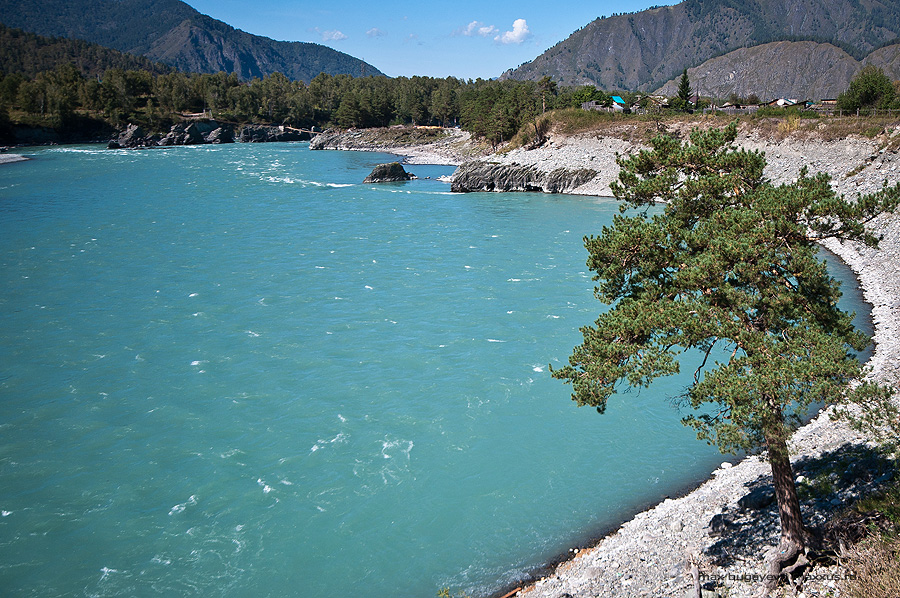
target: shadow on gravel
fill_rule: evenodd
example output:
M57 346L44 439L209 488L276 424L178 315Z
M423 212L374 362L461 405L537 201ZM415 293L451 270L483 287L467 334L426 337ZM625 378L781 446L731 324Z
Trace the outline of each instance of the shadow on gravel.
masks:
M816 458L804 457L793 464L805 525L813 532L818 544L816 552L822 554L835 553L840 545L854 542L871 522L860 516L860 526L840 527L831 523L837 514L844 512L859 499L884 488L896 474L897 463L879 450L860 444L847 444ZM762 476L747 484L748 492L739 500L737 508L715 515L709 522L709 535L722 538L706 550L705 555L711 563L726 568L742 561L761 559L768 548L777 544L780 536L780 525L771 476Z

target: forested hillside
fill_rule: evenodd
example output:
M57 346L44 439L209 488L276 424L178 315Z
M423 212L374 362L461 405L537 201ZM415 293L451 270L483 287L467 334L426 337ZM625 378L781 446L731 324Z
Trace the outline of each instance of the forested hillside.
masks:
M205 73L234 73L244 80L280 72L292 80L308 82L320 73L366 76L382 74L377 68L349 55L318 44L299 42L284 42L246 33L198 12L179 0L16 0L0 0L0 20L4 25L43 35L85 40L164 63L185 71Z
M14 73L31 78L43 71L53 70L64 64L71 64L85 76L96 76L108 69L143 70L156 74L172 72L173 68L140 56L135 56L84 41L64 38L50 38L10 28L0 24L0 72L10 74Z
M651 91L680 74L682 70L736 49L776 41L810 41L831 43L858 60L880 47L900 38L900 3L889 0L747 0L688 0L676 5L597 19L531 61L505 73L504 78L537 80L550 75L560 84L573 85L591 84L602 88Z

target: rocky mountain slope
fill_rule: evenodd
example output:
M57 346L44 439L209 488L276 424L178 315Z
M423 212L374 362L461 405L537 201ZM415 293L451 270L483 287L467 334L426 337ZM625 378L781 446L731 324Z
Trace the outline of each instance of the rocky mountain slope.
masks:
M795 0L791 2L776 0L686 0L674 6L653 8L636 13L597 19L531 61L503 74L505 78L536 80L548 74L563 85L595 85L602 88L651 91L680 74L683 68L694 66L737 49L775 41L802 40L831 43L858 60L900 36L900 4L886 0Z
M200 13L179 0L12 0L0 0L0 23L40 35L81 39L132 54L141 55L185 71L206 73L233 72L245 79L281 72L291 79L309 81L321 72L362 76L382 74L377 68L347 54L313 43L276 41L244 32Z
M869 64L879 67L892 79L900 79L900 45L896 44L879 49L859 61L842 49L828 43L781 41L736 50L688 69L688 75L695 93L716 98L726 98L733 93L741 97L756 93L761 99L786 98L810 99L835 98L846 90L851 80L862 67ZM680 77L675 77L655 92L670 96L676 95Z

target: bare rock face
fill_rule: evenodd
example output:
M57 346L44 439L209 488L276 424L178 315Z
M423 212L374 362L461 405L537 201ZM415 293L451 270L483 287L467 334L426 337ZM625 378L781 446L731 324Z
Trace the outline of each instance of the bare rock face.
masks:
M214 121L198 122L187 124L181 123L174 125L166 136L158 142L161 146L184 145L191 145L211 143L234 143L234 136L231 127L227 125L220 125Z
M274 142L305 141L310 139L310 134L305 132L280 126L264 125L246 125L240 130L239 139L242 142Z
M231 126L226 124L220 124L215 121L200 121L191 123L179 123L173 126L165 137L160 138L155 135L147 135L139 125L129 124L125 130L121 132L117 138L109 141L108 148L113 149L165 146L203 144L234 143L234 135Z
M591 180L597 175L596 171L589 169L570 170L563 168L557 168L549 172L541 171L532 165L504 164L476 160L465 163L458 168L451 179L451 191L458 192L494 191L502 192L515 191L530 192L563 193L570 191Z
M413 176L405 171L402 165L398 161L393 163L381 164L377 165L370 174L364 179L363 183L370 183L393 182L410 180Z
M116 139L110 140L108 144L109 149L134 148L155 145L157 138L147 135L143 129L139 125L133 124L129 124L124 131L121 132Z

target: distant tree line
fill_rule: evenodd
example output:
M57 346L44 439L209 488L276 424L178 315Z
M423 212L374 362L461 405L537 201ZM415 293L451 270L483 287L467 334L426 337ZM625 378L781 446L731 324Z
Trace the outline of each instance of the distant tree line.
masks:
M612 95L590 86L560 89L548 78L538 82L528 81L463 80L455 78L409 77L360 77L320 74L307 84L291 80L279 73L246 82L234 74L195 74L114 67L98 72L85 72L72 62L61 62L57 67L32 74L18 72L0 73L0 119L16 114L17 120L64 128L85 117L101 119L119 128L132 121L162 131L187 113L206 113L213 118L238 124L267 122L305 128L317 127L366 128L399 124L459 126L496 145L512 138L523 124L552 109L580 106L582 102L593 100L608 104Z

